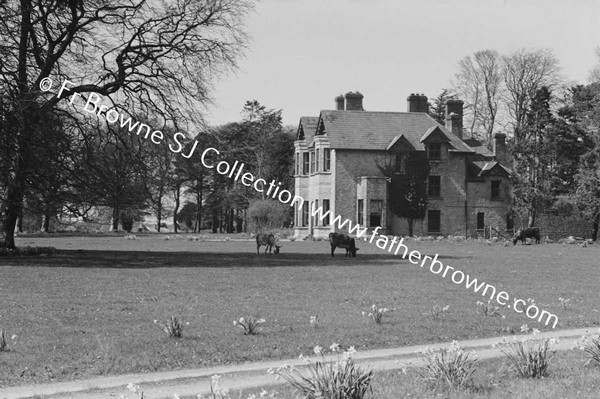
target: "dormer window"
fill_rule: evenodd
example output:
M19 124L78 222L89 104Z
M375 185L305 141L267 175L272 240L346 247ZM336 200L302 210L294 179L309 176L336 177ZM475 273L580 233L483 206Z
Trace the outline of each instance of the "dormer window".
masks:
M440 160L441 158L441 143L431 143L427 145L428 149L428 158L431 160Z

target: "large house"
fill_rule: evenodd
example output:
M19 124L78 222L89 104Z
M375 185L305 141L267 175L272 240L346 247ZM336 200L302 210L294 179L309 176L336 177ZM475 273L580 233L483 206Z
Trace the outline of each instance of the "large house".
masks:
M295 194L305 199L304 204L295 208L295 237L327 237L329 233L339 229L332 217L321 219L311 213L313 206L350 220L370 229L381 226L380 234L408 235L408 222L389 210L388 179L378 167L392 159L399 167L398 171L402 174L404 161L411 150L425 153L430 166L427 182L427 206L425 218L414 223L414 235L448 235L475 236L494 229L502 234L512 229L510 173L504 134L495 133L492 152L475 139L463 137L463 102L459 100L447 100L445 126L440 125L428 113L427 96L412 93L407 99L407 112L372 112L363 110L363 95L358 92L350 92L335 98L336 110L322 110L318 117L301 117L295 143Z

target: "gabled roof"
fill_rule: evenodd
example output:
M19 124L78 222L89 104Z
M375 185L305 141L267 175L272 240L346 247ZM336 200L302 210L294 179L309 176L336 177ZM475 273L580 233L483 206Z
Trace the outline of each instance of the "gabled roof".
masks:
M474 152L487 158L489 157L490 158L494 157L494 153L489 150L484 143L476 139L472 138L465 138L467 139L463 139L463 140Z
M499 163L495 161L475 161L471 162L473 168L473 172L477 172L477 177L483 177L491 173L492 170L496 169L500 174L510 175L511 173L510 169L507 168Z
M319 118L317 117L301 117L300 120L296 140L300 140L305 139L309 144L314 136Z
M394 148L395 147L402 147L406 148L407 147L411 149L411 150L415 150L414 149L410 143L403 134L399 134L401 135L396 136L390 143L386 149L386 150L390 150Z
M440 126L432 126L432 127L428 129L426 133L421 137L420 141L424 143L428 139L432 138L436 136L440 137L445 141L449 142L450 140L446 134L441 130Z
M457 137L440 125L426 113L406 112L386 112L326 110L320 112L319 123L323 123L324 133L329 137L330 148L341 149L386 150L399 135L405 138L409 144L417 150L426 149L420 139L432 128L439 128L448 139L455 151L470 153L474 152Z

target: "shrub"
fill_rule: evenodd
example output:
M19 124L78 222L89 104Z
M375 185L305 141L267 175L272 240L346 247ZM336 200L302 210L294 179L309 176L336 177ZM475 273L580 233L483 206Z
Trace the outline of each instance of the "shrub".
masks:
M352 355L356 352L353 346L343 352L338 344L334 344L329 347L331 351L338 354L337 361L326 361L321 346L314 347L314 353L321 357L313 363L310 359L300 355L307 365L307 373L302 373L292 367L285 366L275 370L269 369L269 373L274 375L278 378L282 378L294 388L296 389L302 398L311 399L363 399L371 389L370 385L373 375L373 369L363 369L357 366L352 359Z
M228 390L221 390L219 386L219 383L220 375L216 374L211 376L211 380L210 385L211 391L210 395L206 396L206 398L211 399L230 399L231 397Z
M383 314L392 311L387 308L378 308L374 303L368 313L364 311L362 312L362 316L365 317L365 316L370 318L374 320L376 324L381 324L383 316Z
M170 338L181 338L182 336L183 329L183 325L175 316L171 316L170 320L166 323L165 322L163 330L167 333ZM155 323L157 322L156 320Z
M243 329L244 329L244 335L253 335L257 333L259 325L266 321L263 319L258 319L251 316L247 318L242 317L237 321L233 321L233 325L236 326L236 325Z
M247 212L248 218L249 230L258 232L262 231L271 230L274 228L279 228L284 226L292 220L292 216L290 212L291 208L283 203L269 199L265 200L256 200L250 203Z
M0 247L0 256L46 256L57 252L56 248L52 247L31 247L20 247L13 249L9 249L5 247Z
M317 313L316 315L310 316L310 324L315 328L319 327L319 317Z
M505 339L493 345L492 347L498 347L505 356L509 367L519 375L524 378L540 378L548 376L548 368L553 357L556 351L551 351L552 346L559 342L557 338L532 339L528 336L520 339L514 338L511 343ZM528 332L529 328L525 325L521 327L521 331ZM533 337L540 332L536 329L532 329Z
M432 319L435 320L440 320L443 315L444 317L444 313L448 311L449 307L449 305L442 307L436 304L435 303L429 311L429 315L431 315Z
M127 389L132 392L141 399L145 399L144 393L141 389L139 385L136 385L132 383L130 383L127 385ZM124 398L124 396L120 396L123 398Z
M569 301L570 303L571 298L565 298L559 297L559 301L561 304L563 308L563 309L567 309L568 305Z
M8 340L7 340L5 331L2 329L0 329L0 351L8 351Z
M435 351L427 347L418 352L419 356L423 359L425 364L417 369L419 378L437 383L444 383L452 387L462 388L471 383L472 376L476 369L476 354L473 352L467 353L459 345L457 341L453 341L449 349L440 349Z
M500 308L492 303L490 299L486 303L479 301L478 300L476 304L477 304L481 313L486 316L500 316L504 318L504 316L499 312Z
M577 346L588 355L589 358L585 365L588 366L591 362L595 362L598 365L600 365L600 333L594 335L588 336L584 336L577 342Z

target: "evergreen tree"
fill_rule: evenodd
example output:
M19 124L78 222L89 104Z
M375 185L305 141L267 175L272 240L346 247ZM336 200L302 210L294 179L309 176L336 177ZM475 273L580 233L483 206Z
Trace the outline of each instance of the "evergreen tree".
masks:
M555 121L549 106L551 91L546 87L542 87L536 93L531 102L521 140L516 142L513 149L515 172L512 177L514 191L515 209L521 216L528 218L528 227L534 227L538 212L550 204L553 198L550 183L551 179L549 167L550 157L547 133Z
M378 167L387 178L388 184L388 201L390 209L396 216L406 219L408 224L409 236L413 237L413 228L415 220L422 220L425 218L427 206L427 181L429 174L429 163L425 152L413 151L409 151L402 154L405 157L404 162L395 162L384 165L378 165Z
M600 83L594 83L586 86L580 86L573 88L573 107L578 123L588 134L588 142L587 151L581 158L576 179L575 200L579 210L593 222L592 239L597 241L600 224Z
M445 125L445 108L446 108L445 104L447 100L454 99L457 97L451 90L447 89L442 89L439 95L434 99L432 104L429 109L429 113L440 125Z

